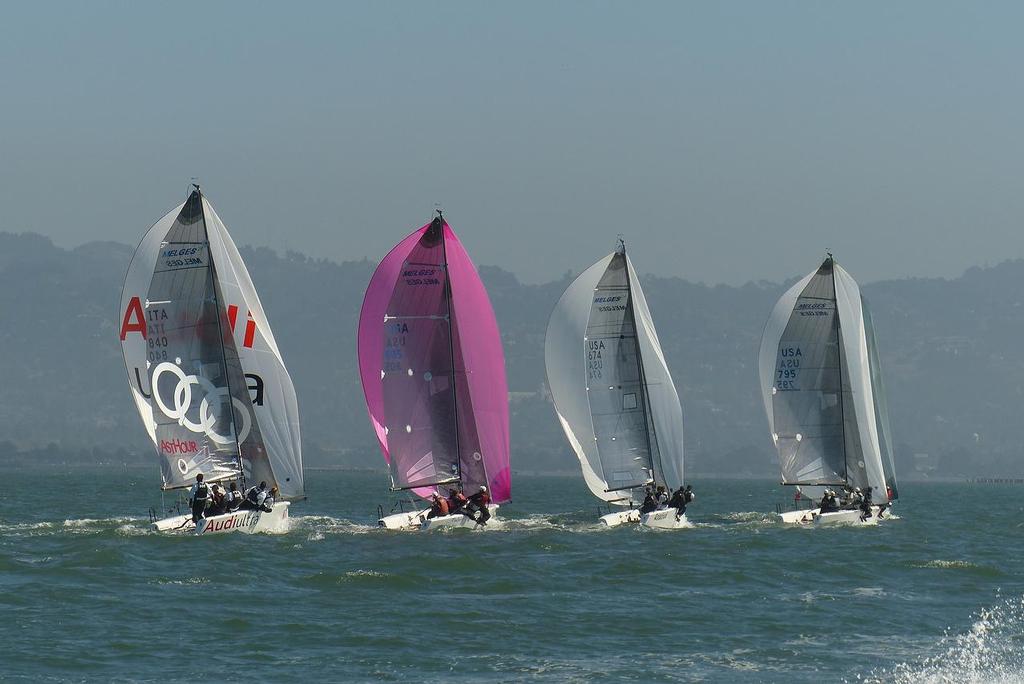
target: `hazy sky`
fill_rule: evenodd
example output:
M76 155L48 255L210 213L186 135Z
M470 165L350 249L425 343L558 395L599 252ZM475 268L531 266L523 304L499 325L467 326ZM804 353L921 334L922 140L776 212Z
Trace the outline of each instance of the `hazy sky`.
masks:
M404 234L426 222L439 202L478 264L498 264L532 283L584 268L611 248L622 231L640 271L729 284L802 275L813 268L826 246L862 281L913 275L955 276L968 266L1024 256L1024 71L1024 3L814 2L398 2L332 3L180 2L6 3L0 28L0 231L40 231L66 247L101 238L136 243L146 228L185 196L190 177L198 177L238 243L287 248L334 259L379 258Z

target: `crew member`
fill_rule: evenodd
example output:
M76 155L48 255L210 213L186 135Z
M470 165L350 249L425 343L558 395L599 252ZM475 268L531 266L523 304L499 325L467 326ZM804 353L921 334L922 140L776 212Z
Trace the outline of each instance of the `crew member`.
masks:
M864 489L862 499L860 503L860 508L862 512L862 521L872 517L872 497L873 487L869 485Z
M426 517L428 518L435 518L449 515L449 501L435 492L431 497L431 507Z
M454 515L454 514L463 513L468 500L459 487L455 487L450 490L449 497L447 501L448 505L449 514Z
M823 494L820 505L820 513L826 513L838 511L839 507L836 498L835 492L827 489Z
M685 513L687 505L694 500L695 496L692 491L692 485L686 485L684 489L682 486L674 492L669 502L669 507L675 507L677 511L676 520L680 520Z
M488 507L491 499L486 486L481 485L478 492L474 494L469 498L464 514L476 521L478 525L485 525L491 516ZM479 516L475 515L475 511L479 511Z
M224 492L217 483L212 486L211 504L209 510L209 514L212 516L220 515L226 512L226 497Z
M242 504L242 508L255 510L259 510L262 503L266 496L266 481L261 481L260 485L251 487L246 493Z
M645 491L646 491L645 497L640 507L639 512L641 515L655 511L658 506L658 502L654 492L649 486Z
M669 493L664 485L658 485L656 493L657 504L658 508L662 508L667 507L670 499Z
M229 486L229 489L225 496L225 506L227 512L234 512L238 510L242 502L242 493L238 490L236 482L232 482Z
M279 496L279 489L275 486L271 488L270 492L265 495L259 506L259 510L266 512L271 512L278 496Z
M205 511L209 501L210 493L209 487L204 481L204 475L201 473L196 476L196 482L190 490L189 495L190 503L192 514L192 522L197 525L199 520L205 518Z

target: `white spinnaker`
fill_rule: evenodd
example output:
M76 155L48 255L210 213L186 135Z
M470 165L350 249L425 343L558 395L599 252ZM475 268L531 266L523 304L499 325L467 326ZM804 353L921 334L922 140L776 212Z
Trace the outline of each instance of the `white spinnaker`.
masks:
M879 443L874 400L872 390L870 360L868 352L860 291L856 281L839 264L834 264L837 307L839 313L845 363L851 384L850 390L856 414L868 482L874 489L876 500L881 501L885 500L886 486L882 456Z
M253 406L263 437L273 472L282 496L291 500L304 496L301 461L301 449L297 401L295 392L249 274L225 226L208 201L204 198L204 214L219 284L224 297L223 307L237 306L234 333L237 350L245 373L258 375L263 380L263 404ZM120 313L121 329L125 330L127 323L144 323L145 300L163 239L183 207L183 203L173 209L150 228L141 241L129 266L122 292ZM147 344L144 332L131 331L124 335L122 348L129 385L140 417L155 447L156 441L147 366ZM251 346L245 346L249 317L256 323ZM133 299L142 303L138 319L133 311Z
M630 285L639 342L652 419L655 430L653 437L657 439L660 464L656 463L655 468L660 471L666 485L674 490L683 484L683 424L681 404L667 365L646 299L642 290L639 279L627 254L626 260L629 269Z
M122 337L121 343L128 381L137 410L150 438L156 447L155 425L147 366L147 345L145 332L125 332L127 326L134 323L145 325L145 302L162 241L184 206L184 201L169 212L152 226L143 237L132 258L124 281L118 318ZM134 308L133 299L139 302L139 309Z
M253 405L273 471L282 496L288 499L295 499L304 496L299 418L296 394L260 301L245 265L229 233L210 203L203 197L204 211L211 248L226 306L237 305L238 309L234 330L237 349L244 371L261 377L263 381L263 403ZM255 323L255 332L250 345L246 345L249 316Z
M605 478L596 445L596 439L586 387L586 364L584 339L589 320L594 291L614 255L608 255L590 267L574 280L559 299L550 317L545 340L545 364L548 383L557 414L563 429L580 462L585 482L595 496L606 501L620 501L628 495L623 492L607 492L609 485Z
M764 327L759 354L759 374L763 400L770 431L775 443L775 429L773 403L773 391L777 367L778 348L798 298L812 277L817 273L817 269L788 289L778 301L772 311Z
M548 383L559 419L569 441L580 461L585 481L594 495L608 502L627 503L628 494L622 491L605 491L615 486L607 478L598 452L594 424L587 388L585 337L591 313L595 290L613 258L614 253L599 260L571 283L557 303L550 317L545 340L545 361ZM657 476L669 487L677 488L683 483L683 434L681 405L669 372L648 305L641 289L638 277L627 255L626 262L629 270L630 294L649 401L650 416L654 429L651 439L657 441L658 462L654 464Z

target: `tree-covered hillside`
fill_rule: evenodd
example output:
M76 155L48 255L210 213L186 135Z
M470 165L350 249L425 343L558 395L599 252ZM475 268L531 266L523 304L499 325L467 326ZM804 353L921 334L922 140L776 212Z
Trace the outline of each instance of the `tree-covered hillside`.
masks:
M1024 297L1024 262L1014 261L983 269L969 269L961 278L900 280L865 285L864 291L872 305L889 395L900 472L922 476L1021 476L1020 454L1024 425L1019 419L1024 392ZM147 459L150 448L130 399L118 341L120 288L133 247L104 241L65 251L39 235L0 233L0 454L21 450L23 459ZM709 287L680 279L647 276L643 283L684 407L688 472L777 475L758 390L756 356L764 319L785 285L768 283ZM355 329L363 291L375 265L365 260L339 263L265 249L241 249L298 391L307 464L378 467L376 446L366 418L356 367ZM543 335L551 308L576 271L589 264L566 262L566 274L558 282L525 286L510 273L487 266L480 269L495 307L504 340L510 392L514 467L518 470L574 470L577 465L562 436L544 388ZM857 264L845 264L855 276Z

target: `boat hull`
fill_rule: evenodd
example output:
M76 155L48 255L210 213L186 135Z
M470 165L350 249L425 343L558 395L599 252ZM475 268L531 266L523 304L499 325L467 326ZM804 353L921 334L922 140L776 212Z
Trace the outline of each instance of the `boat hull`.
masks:
M655 529L672 530L689 528L694 526L687 519L685 515L677 516L677 510L674 508L667 508L650 512L641 516L640 522L643 526Z
M462 528L466 529L487 528L500 526L501 522L496 517L498 505L490 505L489 509L491 516L486 525L480 526L472 519L461 513L433 518L426 518L429 509L391 515L383 517L378 520L378 526L388 530L423 531L438 529L451 529Z
M151 525L155 531L166 533L222 534L235 532L249 534L285 534L289 529L289 501L275 503L273 511L242 510L201 519L198 526L193 525L190 514L176 516L156 521Z
M821 526L844 525L876 525L880 521L890 517L883 512L880 506L872 506L872 515L862 520L862 512L858 509L849 509L825 513L821 513L819 508L793 511L789 511L781 514L782 522L788 524Z
M599 521L608 527L615 527L627 524L636 524L641 522L641 515L637 509L625 509L627 510L618 511L607 514L600 517Z

